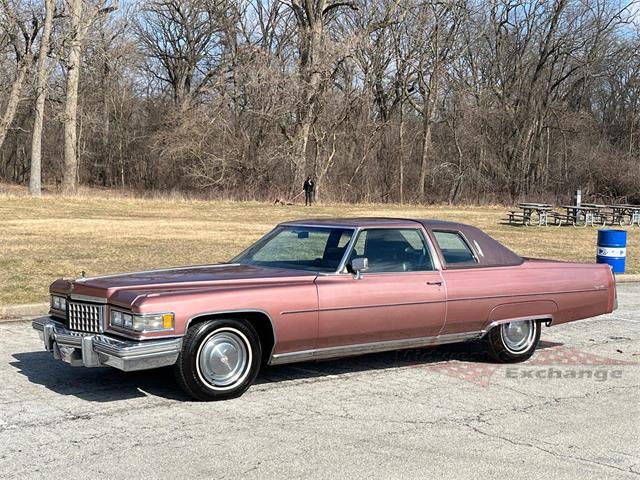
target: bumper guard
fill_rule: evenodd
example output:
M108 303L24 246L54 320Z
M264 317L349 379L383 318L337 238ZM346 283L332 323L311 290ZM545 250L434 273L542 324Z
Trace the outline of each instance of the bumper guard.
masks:
M52 352L54 357L72 365L89 367L110 366L125 371L144 370L172 365L176 362L182 346L182 338L175 338L155 340L135 341L123 340L102 334L94 334L69 331L66 326L50 317L46 316L33 320L32 326L39 334L44 343L45 349Z

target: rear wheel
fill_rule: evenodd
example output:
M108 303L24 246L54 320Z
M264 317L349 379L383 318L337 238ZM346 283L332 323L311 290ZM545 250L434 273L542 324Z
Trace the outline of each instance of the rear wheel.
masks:
M177 379L186 393L199 400L219 400L237 397L243 394L254 381L258 373L261 361L261 348L258 334L250 324L234 319L215 319L190 327L184 338L182 350L174 367Z
M532 356L537 346L540 337L541 329L541 325L540 321L532 320L521 320L498 325L489 331L486 336L486 340L489 356L494 360L501 363L515 363L524 361Z

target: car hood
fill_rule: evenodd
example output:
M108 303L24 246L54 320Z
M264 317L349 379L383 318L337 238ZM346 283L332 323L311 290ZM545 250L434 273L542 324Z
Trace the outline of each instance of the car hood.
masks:
M137 300L149 295L190 290L198 291L234 287L245 287L283 282L290 283L313 282L317 274L313 272L296 270L280 269L238 264L217 264L176 268L72 279L59 279L51 285L50 291L79 298L86 297L98 299L105 299L110 303L126 306L134 306Z

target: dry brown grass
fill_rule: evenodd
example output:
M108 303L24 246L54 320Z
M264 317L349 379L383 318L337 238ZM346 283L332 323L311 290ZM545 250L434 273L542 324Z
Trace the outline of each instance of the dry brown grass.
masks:
M299 206L276 206L254 202L211 202L181 199L142 199L95 192L72 198L46 196L41 199L32 199L15 190L0 194L0 305L46 301L48 284L57 277L79 275L83 269L89 275L181 265L212 263L228 260L280 221L309 217L362 216L388 216L450 219L476 225L523 256L594 262L596 236L596 228L518 228L499 224L505 212L505 207L473 207L374 205L325 205L306 208ZM640 273L638 227L630 230L628 252L628 273Z

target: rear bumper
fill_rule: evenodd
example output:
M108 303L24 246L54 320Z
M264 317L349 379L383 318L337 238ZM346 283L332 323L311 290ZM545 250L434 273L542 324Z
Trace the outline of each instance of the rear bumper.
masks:
M46 316L34 320L31 325L39 334L44 343L45 349L52 352L54 357L75 366L95 367L104 366L110 366L125 371L144 370L172 365L176 362L182 346L182 338L175 338L158 340L134 341L123 340L102 334L88 334L69 331L66 326L50 317Z

